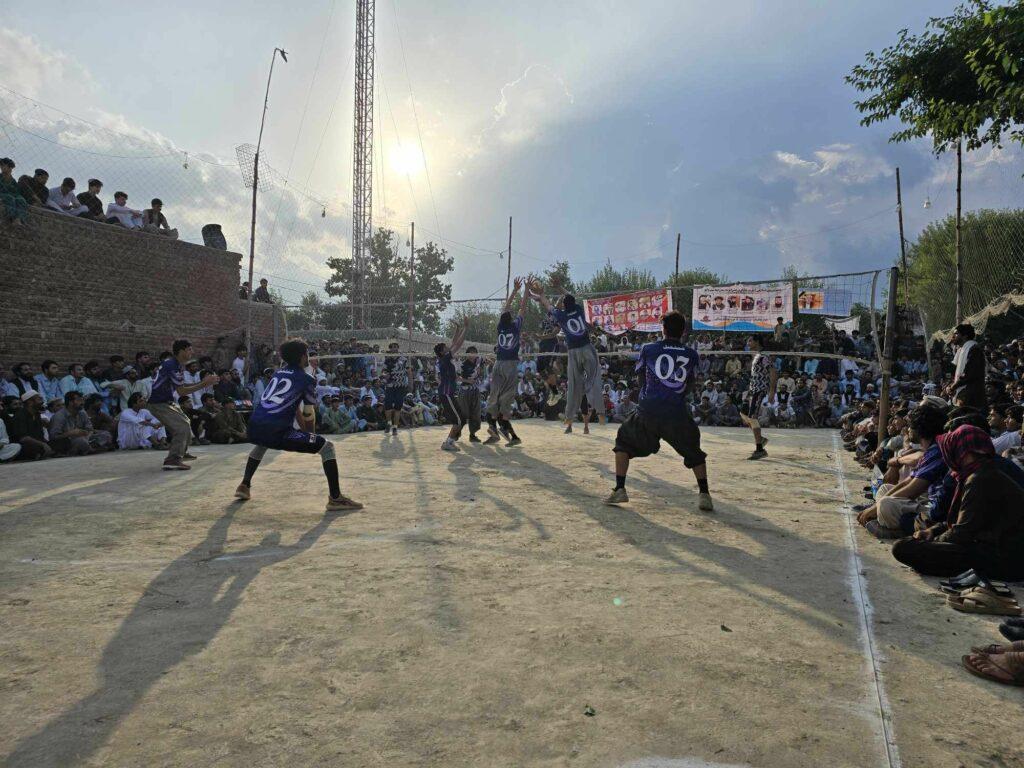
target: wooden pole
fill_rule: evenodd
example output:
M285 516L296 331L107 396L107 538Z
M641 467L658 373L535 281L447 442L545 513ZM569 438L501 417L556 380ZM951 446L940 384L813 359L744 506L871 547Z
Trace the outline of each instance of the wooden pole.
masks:
M675 256L675 264L673 282L674 287L671 293L672 303L672 309L678 309L676 300L677 288L679 277L679 264L681 240L681 233L677 233L677 238Z
M905 297L904 301L907 306L910 306L909 285L909 274L906 255L906 240L904 234L904 227L902 203L900 167L896 167L897 204L899 232L901 251L901 267L903 271Z
M413 317L414 295L415 267L415 223L411 221L410 248L410 262L409 285L408 312L408 332L409 350L411 353L413 346Z
M877 434L879 447L887 438L887 425L890 407L890 386L892 363L895 350L896 310L896 297L899 269L894 267L890 270L884 342L882 350L882 379L879 406L878 433Z
M962 172L962 142L958 142L957 151L956 213L955 234L955 313L957 325L963 321L963 287L962 264L961 234Z
M507 260L506 300L507 300L510 292L511 269L512 263L512 218L510 215L509 220L508 249Z

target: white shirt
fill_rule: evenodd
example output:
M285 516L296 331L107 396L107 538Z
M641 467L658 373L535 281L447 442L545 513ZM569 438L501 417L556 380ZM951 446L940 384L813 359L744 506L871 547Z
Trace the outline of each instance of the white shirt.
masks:
M107 217L112 217L117 218L120 223L126 227L133 229L142 228L142 212L134 209L112 202L108 204L106 213Z
M359 402L361 402L363 397L369 395L371 398L371 405L376 406L378 399L375 393L371 387L365 385L360 389L359 396Z
M49 190L46 206L66 214L76 215L80 212L87 209L79 201L72 190L65 195L59 185Z
M1006 449L1020 447L1022 443L1021 430L1016 430L1005 433L992 441L997 455L1001 455Z

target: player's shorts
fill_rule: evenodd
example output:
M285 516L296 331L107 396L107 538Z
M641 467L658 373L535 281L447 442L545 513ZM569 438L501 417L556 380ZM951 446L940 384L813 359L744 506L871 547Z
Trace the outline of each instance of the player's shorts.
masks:
M762 404L767 395L767 391L758 391L754 392L747 392L742 402L740 409L741 414L751 419L757 419Z
M260 425L249 424L248 435L250 441L257 445L272 449L293 452L316 454L320 451L326 442L324 436L295 429L268 429Z
M384 404L385 410L401 410L403 406L405 397L408 392L408 388L404 387L386 387L384 395Z
M461 428L466 422L466 418L455 395L439 395L438 400L441 411L448 423L455 425Z
M536 364L538 373L542 374L549 370L553 364L554 357L547 355L537 356ZM557 347L557 338L543 339L538 342L538 352L554 352Z
M683 458L686 468L693 468L706 463L706 453L700 449L700 431L692 417L684 413L681 417L669 418L647 415L637 410L619 427L613 451L625 453L634 459L658 453L662 439L668 444Z

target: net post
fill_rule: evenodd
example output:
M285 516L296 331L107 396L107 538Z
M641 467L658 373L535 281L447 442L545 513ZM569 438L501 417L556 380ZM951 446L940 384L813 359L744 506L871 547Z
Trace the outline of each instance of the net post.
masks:
M898 289L899 268L891 267L889 276L884 343L881 362L882 380L879 405L878 436L878 443L880 447L887 437L887 428L890 406L890 385L893 355L895 343L896 315L896 293Z

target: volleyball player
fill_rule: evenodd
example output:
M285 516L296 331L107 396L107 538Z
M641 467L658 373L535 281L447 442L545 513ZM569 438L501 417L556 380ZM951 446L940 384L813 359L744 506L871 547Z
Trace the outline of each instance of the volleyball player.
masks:
M333 444L315 433L316 380L305 371L309 365L308 347L302 339L289 339L282 344L279 351L284 366L275 372L250 418L248 426L248 438L255 444L248 457L243 479L235 491L235 497L241 500L250 499L252 478L267 450L271 449L302 453L319 454L328 484L329 496L326 508L330 511L349 511L362 509L363 505L343 495L340 490L338 468Z
M448 436L442 444L441 450L456 452L460 450L456 442L459 438L466 420L458 402L457 383L457 371L452 357L461 347L465 338L467 326L463 325L456 328L450 345L443 342L437 344L434 348L438 381L438 399L441 411L451 424Z
M658 453L662 439L683 457L684 465L693 471L699 490L698 508L703 511L714 511L707 478L706 455L700 448L700 432L691 414L687 393L692 387L699 360L698 351L683 344L681 338L686 326L686 318L678 311L671 311L662 317L663 339L642 346L636 366L641 387L637 408L618 429L614 448L616 484L606 503L616 505L629 501L625 485L630 460Z
M497 343L495 347L496 360L491 371L490 391L487 405L488 437L484 444L499 442L499 433L507 440L508 447L522 444L511 423L512 405L517 393L519 377L519 353L523 320L527 303L529 299L528 292L524 290L520 303L518 315L513 319L511 308L519 291L523 286L523 279L516 276L513 289L507 299L497 325Z
M539 281L533 281L531 288L532 294L543 306L551 318L560 326L565 337L568 354L566 365L567 377L567 391L565 416L566 434L571 433L573 423L581 405L584 394L597 412L601 423L604 424L606 419L601 377L601 365L595 348L590 337L590 327L585 318L585 314L572 295L566 294L562 300L562 310L552 306L543 293L543 288Z
M763 437L758 417L762 403L766 397L770 403L775 399L777 372L773 361L763 353L764 343L758 335L752 335L748 341L749 350L756 353L752 361L750 382L741 407L741 420L752 429L755 443L755 450L747 459L758 460L768 455L764 447L768 439Z
M384 398L386 423L391 435L397 435L399 422L399 416L403 408L405 397L409 390L410 374L410 367L408 358L403 355L397 355L400 345L396 342L391 342L388 348L389 355L384 360L385 394Z
M471 346L466 349L459 371L459 381L460 385L458 402L461 410L465 417L469 432L469 440L472 444L481 442L475 433L481 428L481 408L479 384L481 369L481 360L478 355L478 350L476 346Z

